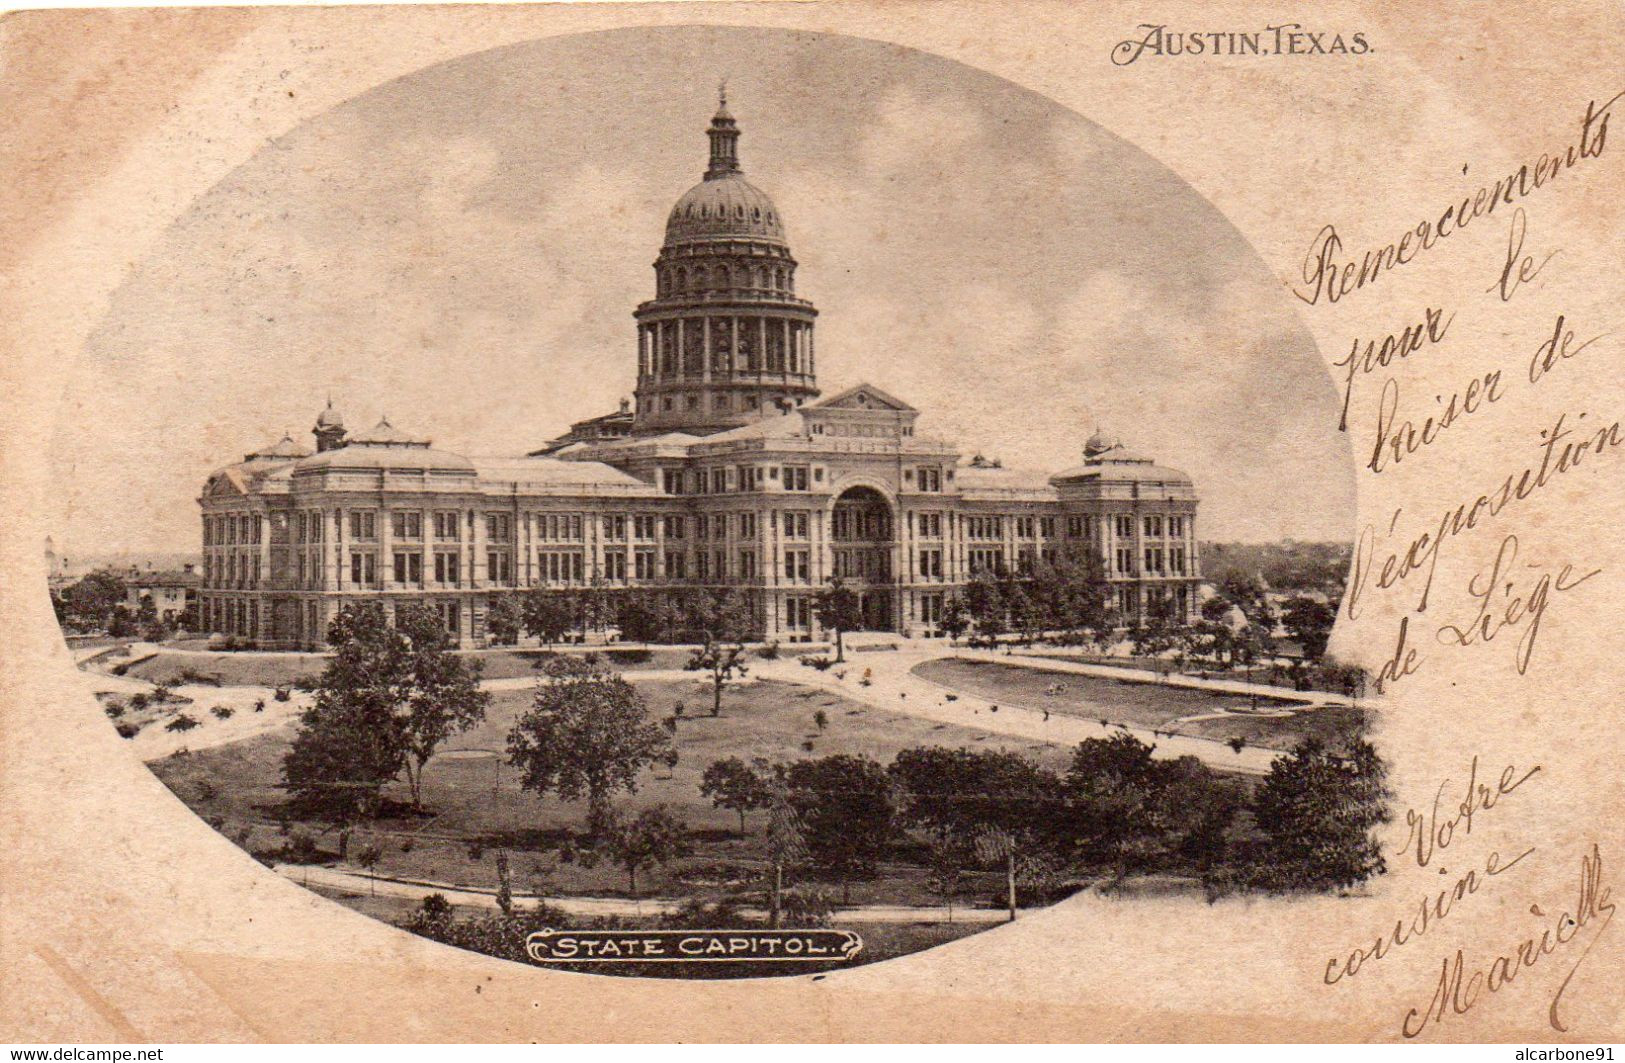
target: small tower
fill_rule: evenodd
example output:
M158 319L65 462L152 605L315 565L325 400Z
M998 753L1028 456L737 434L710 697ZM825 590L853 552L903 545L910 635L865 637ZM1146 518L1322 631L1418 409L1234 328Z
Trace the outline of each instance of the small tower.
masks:
M318 417L313 432L316 439L316 452L324 452L344 446L346 431L342 416L334 407L330 396L326 406Z

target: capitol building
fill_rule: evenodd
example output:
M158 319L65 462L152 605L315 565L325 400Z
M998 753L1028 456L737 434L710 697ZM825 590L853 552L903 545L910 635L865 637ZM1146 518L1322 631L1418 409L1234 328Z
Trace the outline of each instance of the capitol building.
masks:
M1071 549L1093 550L1103 559L1121 624L1132 625L1157 601L1191 617L1199 577L1193 481L1097 431L1082 445L1079 464L1056 472L1018 470L962 454L952 443L916 434L916 408L865 382L824 397L817 382L816 307L796 294L796 265L777 206L742 175L738 127L724 102L709 126L709 163L702 180L676 201L654 267L654 297L635 308L637 381L633 399L523 456L483 458L448 452L387 422L352 432L330 401L315 422L313 451L288 437L210 475L200 495L203 566L198 613L202 628L268 648L319 648L337 611L358 601L431 602L460 646L487 645L487 610L496 595L531 589L638 588L726 589L746 596L760 637L801 642L821 637L812 600L836 576L858 589L865 627L915 637L937 637L945 603L978 571L1007 572Z

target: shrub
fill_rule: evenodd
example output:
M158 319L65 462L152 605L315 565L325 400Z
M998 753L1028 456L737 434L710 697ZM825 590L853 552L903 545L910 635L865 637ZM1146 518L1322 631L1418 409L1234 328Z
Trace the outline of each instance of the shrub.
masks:
M805 656L800 658L801 665L811 667L819 671L826 671L834 664L833 660L824 656Z
M117 719L124 715L125 709L122 703L116 702L109 702L104 709L105 714L112 719Z
M226 720L230 718L234 715L234 708L227 706L217 705L212 707L210 711L213 716L220 720Z
M309 863L314 862L320 857L320 851L314 838L309 831L303 828L297 828L290 833L286 849L286 854L291 862L302 863Z
M218 795L218 789L209 779L198 779L195 784L198 800L202 802L213 801Z
M612 649L605 652L605 656L609 661L620 664L642 664L651 661L653 656L651 651L647 649L630 648L628 649Z
M130 696L129 703L130 708L134 710L139 711L146 709L149 705L151 700L145 692L138 692Z
M757 648L756 653L759 658L766 660L774 660L779 658L781 654L780 643L776 640L767 643Z
M273 698L279 702L288 702L291 698L291 691L286 687L277 687L274 691Z
M184 732L199 726L199 722L188 714L182 713L167 723L165 729L171 732Z
M169 684L163 683L158 683L155 686L151 696L152 700L157 703L162 703L171 700L172 696L172 690Z
M140 723L126 722L121 722L116 725L116 731L122 738L129 739L133 738L141 729Z

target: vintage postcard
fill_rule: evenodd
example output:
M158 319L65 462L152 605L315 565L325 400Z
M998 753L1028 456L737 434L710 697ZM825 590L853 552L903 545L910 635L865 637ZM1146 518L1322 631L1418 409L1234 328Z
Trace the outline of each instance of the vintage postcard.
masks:
M15 1043L1157 1041L1597 1044L1624 1037L1625 930L1612 926L1625 837L1622 728L1625 463L1625 53L1618 5L845 2L41 10L0 18L0 378L4 384L0 582L0 1035Z

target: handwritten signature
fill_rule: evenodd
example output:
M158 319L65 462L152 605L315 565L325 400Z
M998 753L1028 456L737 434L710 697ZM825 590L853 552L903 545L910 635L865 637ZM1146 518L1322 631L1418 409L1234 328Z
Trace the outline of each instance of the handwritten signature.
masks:
M1558 1032L1568 1032L1561 1014L1562 999L1573 979L1615 914L1616 905L1611 901L1611 885L1604 882L1602 856L1595 842L1588 853L1582 857L1577 902L1538 933L1525 938L1508 951L1496 955L1486 964L1475 964L1469 974L1464 950L1459 949L1442 961L1440 975L1427 1006L1409 1008L1401 1021L1401 1032L1407 1040L1420 1036L1428 1026L1441 1024L1449 1015L1464 1015L1485 998L1512 985L1521 971L1535 967L1542 959L1572 945L1589 924L1598 924L1553 995L1548 1006L1548 1023ZM1530 913L1541 919L1551 919L1537 904L1531 904Z

